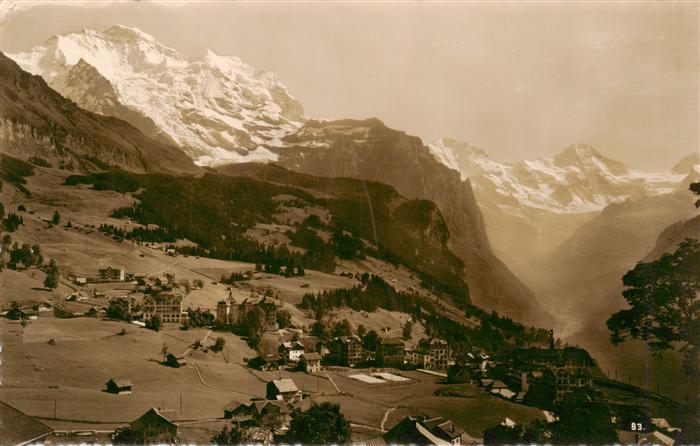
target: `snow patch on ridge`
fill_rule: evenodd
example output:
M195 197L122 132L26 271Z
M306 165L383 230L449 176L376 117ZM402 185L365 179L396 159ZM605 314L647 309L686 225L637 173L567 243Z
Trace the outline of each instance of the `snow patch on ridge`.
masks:
M607 159L591 147L581 144L572 145L553 158L521 161L517 163L499 163L491 160L484 151L454 140L443 139L427 146L434 158L451 169L459 171L463 180L469 179L482 203L490 202L503 209L528 208L557 213L583 213L599 211L611 203L619 203L633 196L669 194L687 176L665 172L650 173L629 168L619 161Z
M8 55L26 71L41 76L60 93L83 100L79 105L96 112L108 109L101 101L114 100L136 113L120 118L130 120L142 116L152 121L158 132L166 135L200 164L273 160L277 157L266 149L260 150L263 145L280 146L283 137L298 130L305 120L302 107L289 93L276 74L259 71L234 56L221 56L210 50L199 60L193 60L161 44L152 36L135 28L116 25L102 32L87 30L53 37L26 52ZM87 97L92 81L96 83L97 79L84 78L78 83L65 82L70 71L81 59L111 84L114 92L110 98ZM130 122L141 129L139 122Z

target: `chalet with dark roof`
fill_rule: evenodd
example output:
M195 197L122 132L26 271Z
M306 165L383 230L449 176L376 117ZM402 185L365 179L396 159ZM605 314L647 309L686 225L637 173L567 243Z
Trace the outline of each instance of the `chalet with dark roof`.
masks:
M442 418L434 418L430 419L420 416L414 417L409 415L398 423L383 436L384 441L388 444L404 444L445 446L460 445L464 431L460 428L456 426L449 420Z
M128 380L124 379L110 379L106 384L106 390L108 393L119 394L130 394L132 390L132 382Z
M179 434L179 427L176 421L176 411L172 410L167 411L151 408L140 417L130 423L135 438L139 444L170 444L177 443Z
M279 379L268 382L267 387L267 398L271 400L283 400L292 405L299 403L302 399L302 393L292 379Z

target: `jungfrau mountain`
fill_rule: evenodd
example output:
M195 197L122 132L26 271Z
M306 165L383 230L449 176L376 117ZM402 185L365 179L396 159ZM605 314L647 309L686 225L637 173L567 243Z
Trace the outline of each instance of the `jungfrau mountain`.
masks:
M286 88L274 74L259 71L235 57L220 56L210 51L200 60L190 59L175 50L162 45L153 37L135 28L116 25L102 32L87 30L53 37L26 52L8 55L26 71L43 77L52 88L87 110L123 119L149 135L179 146L200 165L210 165L222 162L271 161L276 157L263 146L279 144L281 138L299 128L304 120L302 106L288 93Z

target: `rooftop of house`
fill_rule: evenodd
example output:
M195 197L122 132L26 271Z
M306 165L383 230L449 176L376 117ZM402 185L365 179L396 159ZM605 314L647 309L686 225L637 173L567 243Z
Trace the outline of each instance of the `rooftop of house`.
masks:
M454 439L460 437L464 434L464 430L454 424L451 420L445 419L441 417L437 417L429 420L425 420L423 424L434 434L442 438Z
M284 379L272 380L272 382L275 387L280 393L295 392L299 390L293 380L286 378Z
M164 421L170 424L177 426L177 410L163 410L155 408L151 408L138 418L134 422L152 419L159 419Z
M0 444L6 445L11 444L20 444L33 443L52 433L53 429L32 417L24 413L4 402L0 400Z
M111 379L107 382L113 382L116 386L120 388L125 387L131 387L133 383L129 380L125 379L121 379L117 378L119 379Z
M279 400L258 400L251 403L255 406L258 413L262 412L266 406L270 405L275 406L279 408L281 413L289 413L289 407L285 401Z
M313 352L308 352L310 353L305 353L302 357L306 360L321 360L321 356L319 353Z
M452 443L439 437L430 431L430 429L424 425L424 418L408 416L402 420L384 435L384 440L390 444L430 444L440 446L451 446Z
M283 342L281 345L282 348L289 350L304 350L305 346L301 343L297 341L291 341L289 342Z

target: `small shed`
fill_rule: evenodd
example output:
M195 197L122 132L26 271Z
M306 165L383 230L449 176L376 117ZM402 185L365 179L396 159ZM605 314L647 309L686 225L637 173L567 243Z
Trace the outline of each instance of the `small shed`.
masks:
M106 390L108 393L119 394L130 394L132 391L132 382L128 380L124 379L110 379L106 384Z

